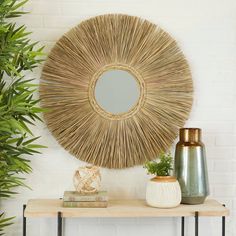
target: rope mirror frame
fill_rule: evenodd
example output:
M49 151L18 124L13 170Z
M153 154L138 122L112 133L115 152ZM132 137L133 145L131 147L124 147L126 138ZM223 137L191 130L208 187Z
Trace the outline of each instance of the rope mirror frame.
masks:
M109 14L91 18L81 23L62 36L52 49L43 68L40 84L40 97L42 107L49 111L43 114L49 129L61 145L73 155L81 160L98 166L110 168L125 168L143 164L147 161L155 159L160 152L169 149L177 135L179 130L184 124L191 110L193 99L193 84L190 69L185 57L174 39L157 25L138 17L119 14ZM97 81L104 72L112 69L125 70L134 76L140 86L140 96L138 102L128 112L116 114L109 113L100 107L95 98L94 92Z

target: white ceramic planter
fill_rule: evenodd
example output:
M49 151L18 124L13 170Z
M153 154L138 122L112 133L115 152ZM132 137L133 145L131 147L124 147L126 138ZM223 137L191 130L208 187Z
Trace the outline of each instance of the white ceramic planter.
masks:
M146 200L147 204L153 207L164 208L171 208L176 207L180 204L181 200L181 191L180 186L178 182L175 177L169 176L159 176L149 180L147 184L146 195Z

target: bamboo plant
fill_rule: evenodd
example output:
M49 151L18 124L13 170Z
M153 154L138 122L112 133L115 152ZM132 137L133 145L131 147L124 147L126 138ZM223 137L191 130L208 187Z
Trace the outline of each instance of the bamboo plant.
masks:
M31 125L35 125L35 121L40 120L39 114L43 110L38 106L39 100L34 98L34 93L37 89L37 85L33 84L33 79L26 80L24 75L27 71L31 71L42 62L42 53L43 47L39 48L36 42L32 42L28 37L30 33L24 25L20 26L13 22L15 17L19 17L26 13L20 10L27 0L22 1L16 0L0 0L0 201L10 197L16 193L15 188L21 186L25 186L24 179L19 175L31 173L30 161L29 156L39 152L38 149L44 147L34 143L40 137L35 137L30 129ZM12 218L4 218L4 213L0 211L0 235L4 235L4 228L12 223Z

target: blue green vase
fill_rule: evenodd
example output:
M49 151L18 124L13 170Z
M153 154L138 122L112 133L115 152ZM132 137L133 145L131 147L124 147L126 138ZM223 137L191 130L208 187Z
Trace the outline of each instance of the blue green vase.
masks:
M203 203L206 198L209 194L209 188L207 168L206 158L205 151L205 147L201 140L201 129L197 128L180 128L179 140L180 139L176 146L175 155L175 175L179 182L181 188L182 198L181 203L186 204L199 204Z

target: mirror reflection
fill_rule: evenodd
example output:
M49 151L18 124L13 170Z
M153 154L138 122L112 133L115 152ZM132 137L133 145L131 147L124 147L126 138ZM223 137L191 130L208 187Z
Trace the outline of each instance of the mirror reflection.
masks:
M137 104L140 94L140 88L138 83L134 76L130 73L124 70L112 69L114 70L109 70L103 73L97 81L95 88L95 98L99 106L109 113L117 114L127 112L131 109Z

